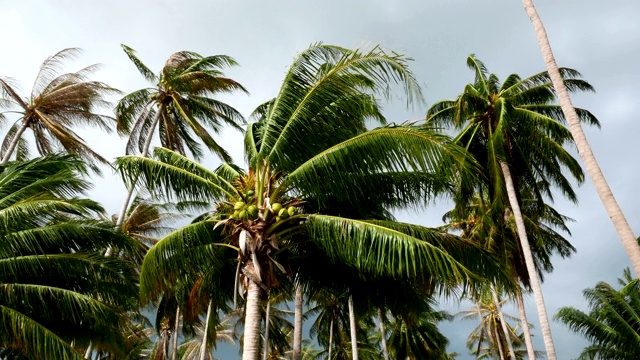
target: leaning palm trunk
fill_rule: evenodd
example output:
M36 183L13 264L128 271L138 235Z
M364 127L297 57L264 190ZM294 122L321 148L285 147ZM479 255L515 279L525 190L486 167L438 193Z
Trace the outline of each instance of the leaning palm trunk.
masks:
M382 309L378 308L378 318L380 323L381 343L383 354L383 359L385 360L389 360L389 355L386 338L386 333L384 323L384 318L383 314Z
M121 208L115 224L117 229L120 229L124 221L127 209L131 200L133 193L135 190L135 181L131 183L131 188L129 189L124 202ZM159 110L155 115L152 123L147 137L145 141L141 155L143 157L147 157L149 151L152 138L161 116L161 112ZM111 255L111 249L108 249L108 253L107 256Z
M298 282L295 287L295 307L294 320L293 353L292 360L300 360L302 353L302 318L303 298L303 294L301 285Z
M509 354L511 360L516 360L516 358L508 327L501 308L500 300L494 287L491 290L493 298L501 325L503 332L504 332Z
M180 308L178 305L176 311L176 316L174 328L174 332L172 342L173 340L172 349L172 355L171 359L174 360L178 359L177 358L178 348L178 338L180 314Z
M536 269L535 264L530 246L524 224L513 181L509 167L505 162L501 161L500 164L504 178L509 201L514 217L518 236L525 260L527 270L534 295L546 352L548 360L556 360L556 355L545 305L540 281Z
M521 0L535 30L544 60L553 85L558 95L561 107L578 150L587 171L593 182L597 192L614 226L630 259L637 276L640 276L640 247L597 162L584 133L577 114L574 108L554 57L545 28L535 8L532 0Z
M23 134L29 126L29 123L25 121L15 134L5 154L0 163L0 164L4 164L9 161L13 152L14 152Z
M269 351L269 337L270 315L270 309L271 305L270 300L271 299L267 298L267 303L265 317L265 333L264 337L263 354L263 360L267 360L268 359Z
M210 321L213 300L209 300L206 316L205 325L203 333L203 338L200 350L200 360L205 360L206 358L207 352L207 348L208 332Z
M245 315L244 336L243 353L242 360L258 360L259 356L259 346L261 318L261 312L260 308L261 304L261 289L258 284L251 280L248 280L247 295L245 306Z
M535 360L535 354L532 342L530 330L528 321L524 305L523 295L521 290L516 292L516 297L518 308L519 314L521 319L523 334L527 351L528 357L531 360Z
M354 310L353 299L351 295L348 300L349 317L350 323L350 334L351 338L352 356L352 360L358 360L357 339L356 326L356 322Z
M327 360L331 360L332 352L333 341L334 321L333 317L332 317L330 322L329 335L328 351L328 355Z

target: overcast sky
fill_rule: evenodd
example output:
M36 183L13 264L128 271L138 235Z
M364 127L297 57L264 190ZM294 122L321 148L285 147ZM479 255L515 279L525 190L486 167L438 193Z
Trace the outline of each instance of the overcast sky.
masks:
M0 0L0 75L14 77L26 90L30 88L40 63L48 56L66 47L82 47L86 52L69 70L97 62L105 65L96 77L128 93L147 85L119 47L122 42L137 50L139 57L154 71L159 70L168 56L177 50L192 50L204 55L228 54L242 65L226 73L247 87L251 94L230 97L226 100L247 116L255 106L274 96L293 57L312 43L322 42L350 47L379 45L414 58L411 67L424 88L426 103L408 111L401 100L386 106L388 120L398 122L423 118L428 105L438 100L454 98L474 76L465 66L466 57L473 53L503 80L510 72L526 76L545 70L532 27L519 0L323 1L199 1L134 0L84 1L76 0L28 1ZM639 109L640 89L640 2L636 0L537 0L537 6L549 34L559 65L578 69L595 88L598 94L584 94L574 98L576 105L591 110L602 122L602 130L587 129L587 135L602 168L636 235L640 226L637 185L640 173ZM578 191L580 206L557 201L557 209L576 220L571 226L577 254L566 260L556 259L554 272L546 277L543 289L549 314L554 315L559 307L568 305L586 308L581 291L599 281L614 282L629 262L591 183L587 181ZM107 172L105 178L96 180L96 189L92 195L113 213L117 212L124 195L124 187ZM559 359L575 358L584 344L580 337L572 334L560 323L553 322L552 329ZM109 159L124 153L124 141L91 131L80 131L95 149ZM471 359L463 345L470 330L476 324L456 322L442 326L451 341L450 350L464 354L461 359ZM401 220L436 226L449 204L439 204L416 214L399 214ZM242 161L241 136L226 130L220 139L238 162ZM531 296L526 302L531 322L538 323ZM534 330L536 349L543 350L538 325ZM446 308L457 312L455 304L442 304Z

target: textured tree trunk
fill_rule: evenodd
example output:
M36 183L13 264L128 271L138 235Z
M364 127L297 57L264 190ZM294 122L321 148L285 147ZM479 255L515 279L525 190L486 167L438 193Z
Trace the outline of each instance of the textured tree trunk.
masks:
M541 286L526 231L519 204L517 198L516 191L510 170L507 164L501 161L500 165L504 176L509 202L514 215L517 233L520 240L520 244L522 248L527 270L534 295L546 352L548 360L556 360L556 354L549 323Z
M521 0L531 21L537 36L542 55L552 82L558 96L563 113L568 122L569 128L579 153L585 165L586 170L593 182L597 192L615 228L630 259L637 276L640 276L640 247L633 232L628 223L608 184L599 166L583 131L578 116L572 103L554 57L545 28L535 8L532 0Z
M519 312L521 320L524 338L528 356L529 360L535 360L535 353L532 342L531 334L524 304L523 296L521 291L516 292L516 298Z
M383 353L383 359L385 360L389 360L389 354L387 344L385 327L384 322L384 318L383 314L382 309L378 308L377 313L380 325L381 340L381 344Z
M499 335L497 327L495 327L495 332L494 337L497 347L498 352L499 354L500 360L506 360L506 354L503 347L502 342L502 340Z
M484 333L486 333L487 339L489 346L490 353L493 355L493 348L491 348L491 339L493 335L491 334L489 326L486 324L483 318L481 310L477 302L475 305L476 311L479 317L480 325L482 328ZM482 342L482 333L481 331L481 335L479 338L475 356L477 360L478 359L480 354Z
M302 346L302 320L303 298L303 293L301 285L298 283L295 288L295 301L294 324L293 351L292 360L301 360L302 351L301 353Z
M267 302L267 304L265 316L265 333L264 337L263 354L263 360L267 360L268 359L269 349L269 337L270 315L270 300L268 297Z
M205 326L203 334L203 340L201 345L200 354L200 360L205 360L207 355L208 347L207 349L208 332L211 314L212 308L212 300L210 300L208 304L208 305L205 322Z
M495 306L498 313L499 318L503 332L504 332L508 350L509 354L511 360L516 360L516 358L507 323L501 308L500 300L494 287L491 290Z
M173 340L172 350L173 348L171 360L175 360L177 359L178 347L179 328L180 314L180 308L178 305L176 311L176 316L174 328L174 332L172 342Z
M245 315L244 336L243 353L242 360L259 360L259 347L261 320L261 289L258 284L250 280L249 281L245 306Z
M330 323L329 334L328 354L327 360L331 360L332 356L333 336L333 334L334 320L332 316Z
M128 209L129 203L135 190L135 181L131 183L131 187L128 191L123 204L118 215L115 226L119 231L124 221L127 209ZM158 123L161 116L161 112L159 110L154 117L149 133L147 137L143 146L142 157L147 157L149 150L152 138ZM110 256L112 249L110 248L106 251L108 252L107 256Z
M356 323L355 315L354 310L353 300L352 296L349 296L348 303L350 326L351 345L352 349L352 360L358 360L357 340Z
M0 163L3 164L9 161L10 158L18 144L21 137L26 130L29 126L28 122L23 122L22 126L19 128L11 142L5 154Z

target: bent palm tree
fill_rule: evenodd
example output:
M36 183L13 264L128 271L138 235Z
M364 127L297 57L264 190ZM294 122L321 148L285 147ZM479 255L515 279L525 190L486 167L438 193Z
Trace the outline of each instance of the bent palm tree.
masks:
M532 0L521 0L534 28L549 75L551 81L560 101L561 109L565 117L579 153L585 165L586 170L593 182L596 190L620 238L624 248L631 261L636 275L640 277L640 246L637 242L634 234L613 194L600 168L583 131L580 121L581 117L574 107L569 96L570 87L564 81L553 54L545 28L535 8Z
M101 82L87 80L87 76L97 69L97 65L93 65L72 73L59 74L63 61L78 55L79 49L67 48L44 60L28 98L21 96L12 80L0 76L0 93L4 98L4 105L16 108L15 112L20 116L16 123L12 125L4 139L0 152L1 164L9 161L22 139L27 128L32 130L38 152L43 156L62 149L70 153L77 154L94 163L109 163L104 158L92 150L72 128L78 125L96 126L107 132L112 131L113 118L95 112L96 108L110 105L103 97L118 92L114 89Z
M475 73L475 82L466 86L463 93L456 99L438 102L429 109L426 120L430 123L444 125L461 130L455 140L470 152L483 166L483 176L462 186L465 192L475 192L488 197L495 206L501 207L508 202L514 217L516 228L535 298L548 359L555 359L555 351L541 288L521 209L522 205L521 188L528 189L538 203L543 204L545 196L552 200L551 187L555 185L568 200L577 201L575 193L562 171L566 168L580 184L583 180L583 173L578 163L562 146L574 144L570 134L564 126L565 119L558 105L553 104L555 94L547 73L543 72L524 79L515 74L509 75L502 85L494 74L489 74L484 64L471 55L467 60L467 64ZM593 90L586 81L578 79L580 73L571 69L561 69L569 90ZM599 125L598 121L589 111L578 109L579 119L593 125ZM457 204L463 209L467 202Z
M184 155L187 149L197 159L202 158L203 152L199 140L210 150L226 161L230 161L230 156L214 139L209 131L219 132L224 124L242 131L238 124L244 122L242 115L231 106L214 98L216 95L238 91L247 92L237 81L224 77L223 68L238 65L231 57L219 55L204 57L194 52L180 51L171 55L158 75L154 74L135 54L134 50L127 46L122 45L126 54L146 80L153 83L154 87L137 90L125 96L118 104L115 111L117 119L118 132L129 137L126 150L128 155L138 150L146 158L157 128L161 145ZM133 186L129 191L118 218L119 227L133 192Z
M84 359L77 350L91 343L97 349L120 354L124 347L125 340L119 331L124 311L137 307L133 268L119 259L109 259L99 255L108 246L113 245L126 250L134 250L135 246L129 239L115 232L110 224L89 219L102 210L95 202L77 197L90 187L82 178L87 170L82 162L72 156L50 155L35 160L0 165L0 326L3 330L0 336L0 349L20 354L31 359Z
M491 272L491 261L468 250L477 248L472 244L432 229L384 220L375 221L316 213L300 213L306 200L316 202L325 208L334 201L372 208L372 204L397 208L406 204L421 205L448 185L455 174L469 171L463 165L464 153L444 136L426 127L390 126L367 131L364 125L366 118L381 119L378 102L372 95L385 91L390 84L397 81L405 87L410 97L419 95L413 75L407 70L404 57L397 55L390 56L377 48L365 53L327 45L313 45L297 58L288 73L278 96L257 110L262 120L249 125L245 140L246 157L250 168L247 173L226 164L214 172L175 152L162 148L155 150L156 160L133 155L120 158L115 163L126 179L142 178L147 188L166 196L217 204L212 216L202 219L167 236L151 249L142 265L141 292L157 295L170 288L172 279L191 276L181 261L189 256L191 268L201 266L225 268L231 259L237 266L241 287L246 294L245 328L243 359L258 359L261 303L267 290L279 285L278 272L287 272L288 260L300 259L304 250L314 251L330 260L373 278L410 279L442 286L460 283L474 277L472 270ZM299 273L317 271L300 267Z

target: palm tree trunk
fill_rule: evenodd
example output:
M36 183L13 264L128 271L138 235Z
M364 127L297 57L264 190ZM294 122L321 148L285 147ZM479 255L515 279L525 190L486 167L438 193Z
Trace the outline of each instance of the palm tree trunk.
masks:
M477 360L479 357L482 346L482 331L486 332L487 340L489 347L490 353L494 353L492 352L491 341L492 335L489 328L488 324L484 321L480 307L476 302L476 310L479 317L480 325L482 328L481 333L479 337L478 344L475 355Z
M356 326L356 322L354 310L353 299L350 294L348 301L349 316L350 324L351 348L352 346L352 360L358 360L357 339Z
M333 334L334 328L333 330L334 324L334 320L332 316L330 323L329 334L328 353L328 355L327 360L331 360L332 354L333 338Z
M293 353L292 360L300 360L302 354L301 350L302 346L302 317L303 299L303 295L302 286L297 282L295 290L295 307L294 320Z
M178 338L180 314L180 308L178 305L176 311L176 316L174 328L174 335L173 333L174 338L172 339L173 343L172 348L172 355L171 359L174 360L178 359L177 358L178 348Z
M506 360L506 355L502 344L502 340L500 336L499 335L497 327L494 327L495 330L494 339L496 343L497 349L499 354L500 360Z
M9 161L10 158L18 144L21 137L26 130L29 126L28 122L23 122L22 126L19 128L11 142L5 154L0 163L0 164L4 164Z
M269 337L270 315L270 300L271 299L267 298L267 304L265 318L265 333L264 337L263 354L263 360L267 360L269 352Z
M504 176L509 202L515 218L517 232L524 255L527 270L534 295L542 332L545 348L548 360L556 360L556 354L549 323L541 286L524 224L519 204L517 198L516 191L509 167L505 162L501 161L500 165Z
M89 343L89 345L85 352L84 359L91 359L92 357L93 348L92 343Z
M496 306L496 310L498 314L502 329L505 335L506 340L510 358L512 360L516 360L515 352L514 351L513 346L509 332L508 326L504 317L504 315L501 308L500 300L494 287L491 290L495 306Z
M516 298L522 326L525 343L529 360L535 360L535 354L532 342L531 334L527 317L524 305L523 295L521 290L516 293Z
M258 284L251 280L249 280L247 291L247 296L245 306L245 315L244 336L243 353L242 360L259 360L259 346L261 322L261 303L262 297L261 289Z
M383 353L383 359L385 360L389 360L389 355L386 338L386 334L384 322L384 318L382 310L379 307L377 313L380 325L381 340L381 344Z
M131 187L128 191L123 204L121 208L117 219L115 224L117 229L120 229L124 221L125 216L132 196L135 189L135 183L137 182L137 178L136 181L132 182ZM143 146L142 157L147 157L149 150L152 138L162 113L158 111L155 116L150 129L147 137ZM111 248L109 248L107 256L111 256Z
M585 165L586 170L593 182L597 192L615 228L630 259L637 276L640 276L640 246L637 241L599 166L583 131L578 116L572 103L554 57L545 28L535 8L532 0L522 0L523 5L533 25L550 78L558 96L563 113L568 122L569 128L579 153Z
M210 300L208 304L204 330L203 335L203 340L201 345L200 354L200 360L205 360L207 353L207 348L208 332L211 314L212 308L212 300Z

